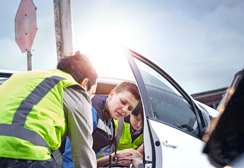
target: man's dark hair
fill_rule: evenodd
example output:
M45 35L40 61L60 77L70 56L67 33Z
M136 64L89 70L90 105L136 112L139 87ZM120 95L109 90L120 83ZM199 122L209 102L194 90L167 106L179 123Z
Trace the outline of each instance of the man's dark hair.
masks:
M60 61L57 66L57 69L61 70L68 73L74 78L76 82L81 83L84 78L88 78L89 79L88 84L88 90L90 90L91 86L95 84L98 77L98 75L95 69L91 63L90 59L85 55L80 53L80 51L77 51L76 53L62 59Z
M139 102L135 109L132 111L132 115L136 116L136 117L140 114L141 114L142 120L143 121L144 121L143 110L142 102Z
M122 82L118 84L114 89L114 90L117 94L122 92L124 91L128 91L133 95L134 95L136 100L140 101L141 100L138 88L136 84L131 82Z

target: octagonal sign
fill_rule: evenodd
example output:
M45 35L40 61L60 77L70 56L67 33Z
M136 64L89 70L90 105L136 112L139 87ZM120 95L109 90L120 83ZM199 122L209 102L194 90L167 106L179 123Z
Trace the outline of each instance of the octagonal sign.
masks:
M32 0L21 0L18 10L15 17L15 39L22 52L30 51L30 50L32 46L37 29L36 20L36 8Z

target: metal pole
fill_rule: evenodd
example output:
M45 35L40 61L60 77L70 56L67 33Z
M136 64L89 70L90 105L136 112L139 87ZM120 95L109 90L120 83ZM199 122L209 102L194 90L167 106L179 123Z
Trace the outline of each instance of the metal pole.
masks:
M73 34L72 17L72 13L71 0L53 0L54 5L54 9L55 29L56 39L57 55L57 59L58 61L65 56L68 56L72 54L73 52Z
M59 61L62 57L62 42L61 31L61 27L59 11L59 0L53 0L54 6L54 14L55 28L56 40L57 56L57 60L59 63Z
M27 67L28 69L26 70L31 71L32 69L32 53L30 48L30 51L27 51Z

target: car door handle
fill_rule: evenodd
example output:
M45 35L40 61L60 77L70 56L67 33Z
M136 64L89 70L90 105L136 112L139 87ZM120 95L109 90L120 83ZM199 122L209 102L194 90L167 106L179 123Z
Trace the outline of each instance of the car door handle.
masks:
M167 143L167 140L165 143L162 139L162 143L165 147L174 148L174 149L178 147L174 145L172 145Z

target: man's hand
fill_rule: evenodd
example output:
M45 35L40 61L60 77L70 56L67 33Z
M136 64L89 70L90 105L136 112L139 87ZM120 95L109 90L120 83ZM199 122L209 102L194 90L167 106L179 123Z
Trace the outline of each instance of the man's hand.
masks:
M143 154L144 144L142 144L137 148L137 152L138 151L142 154Z
M121 155L130 154L132 157L133 154L138 156L143 157L143 156L139 151L132 149L134 148L129 148L131 149L128 149L117 151L117 156L119 157Z
M125 163L120 162L120 160L126 159L128 156L129 154L132 159L133 154L135 157L135 155L140 157L142 158L143 156L139 151L135 150L132 148L129 149L121 150L116 152L116 153L119 158L119 163L122 165L126 165L130 164L130 160L129 159L127 164L127 162ZM106 156L97 160L97 167L102 167L108 163L109 161L109 156L110 155ZM115 153L112 153L111 156L112 159L115 155Z
M138 164L143 162L143 155L137 150L135 150L131 148L132 149L127 149L120 151L118 151L118 163L121 165L126 166L130 166L131 164L135 165L139 165Z

